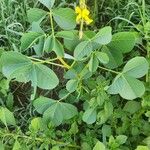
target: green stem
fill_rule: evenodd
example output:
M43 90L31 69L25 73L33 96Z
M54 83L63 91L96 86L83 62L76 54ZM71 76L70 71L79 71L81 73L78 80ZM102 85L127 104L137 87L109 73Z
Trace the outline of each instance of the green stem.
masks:
M53 65L58 66L63 68L67 68L68 69L66 66L59 64L51 62L48 60L42 60L35 58L31 57L27 57L31 59L31 60L35 60L32 62L37 64L38 63L44 63ZM38 61L39 62L34 62L34 61Z
M50 13L50 20L52 33L53 37L55 37L54 31L54 27L53 20L52 10L51 9L49 15Z
M119 74L121 73L110 69L108 69L104 67L99 66L100 69L110 72L115 74Z
M83 30L84 20L82 19L81 21L79 33L79 39L82 39L83 35Z
M147 49L146 47L147 51L147 58L149 61L150 57L150 44L148 40L147 43ZM148 73L146 75L146 81L148 84L149 80L149 70Z
M66 94L65 96L58 100L58 102L59 102L67 98L71 93Z

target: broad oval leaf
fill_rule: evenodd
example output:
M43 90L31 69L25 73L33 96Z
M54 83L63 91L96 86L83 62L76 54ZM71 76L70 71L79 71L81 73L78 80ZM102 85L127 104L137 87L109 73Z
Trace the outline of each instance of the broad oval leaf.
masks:
M92 38L92 42L99 43L97 44L105 45L111 42L112 37L112 33L110 32L112 32L112 28L110 26L106 26L108 27L105 27L99 30L99 32Z
M35 22L41 22L44 17L46 16L47 12L41 9L37 8L32 8L28 10L27 13L28 20L30 23Z
M76 26L76 16L74 10L73 10L69 8L58 8L60 9L56 9L53 11L53 15L54 19L56 22L62 29L67 30L71 30L75 28Z
M44 65L32 62L30 59L20 53L11 51L9 52L7 52L3 53L1 58L2 64L2 71L5 76L9 79L15 79L16 81L23 82L27 82L31 81L33 86L37 86L44 89L52 89L56 87L58 85L59 81L56 75L51 69Z
M140 78L144 76L148 71L149 67L149 65L147 61L144 57L136 57L128 61L123 70L123 74L124 73L128 75L136 78Z
M93 49L92 44L92 43L88 41L84 41L79 44L77 46L74 51L74 56L76 60L82 60L84 56L86 56L90 55Z
M47 53L52 51L53 49L53 40L54 40L52 36L48 36L45 41L43 51L47 52Z
M55 100L41 96L42 97L40 97L35 100L34 99L33 105L38 113L42 114L52 105L56 102Z
M44 35L43 33L35 32L30 32L26 33L22 36L21 41L21 49L24 50L25 50L31 47L40 37Z
M66 85L66 89L71 93L73 92L77 89L78 85L78 80L74 79L72 79L68 81Z
M34 104L34 106L38 112L43 114L43 119L47 122L51 121L53 124L58 125L59 125L65 120L71 119L73 117L77 114L77 108L74 106L70 104L61 102L54 100L44 97L41 97L35 100L33 106Z
M123 64L123 56L121 52L120 51L116 51L107 47L108 46L104 46L102 49L103 52L107 54L109 58L109 62L106 64L104 65L108 68L113 69L118 67Z
M107 64L109 62L109 58L107 54L103 52L96 52L95 55L102 64Z
M132 100L136 98L140 97L144 94L145 90L144 84L140 81L135 78L122 74L123 75L118 75L115 79L111 86L107 89L108 93L113 94L121 94L119 95L125 99Z
M16 123L13 113L8 110L7 108L1 107L0 108L0 119L3 124L7 127L9 125L14 125L15 127Z
M64 49L62 44L55 38L53 40L53 50L56 54L56 55L60 57L64 57Z
M108 45L109 48L115 50L115 51L119 51L123 53L126 53L131 51L134 47L136 43L136 39L134 35L134 33L130 32L120 32L115 34L114 33L112 40Z
M97 70L99 63L99 62L96 56L94 55L92 55L88 64L89 68L90 73L91 72L95 72Z
M55 2L55 0L37 0L49 9L51 9L53 6Z
M98 141L94 147L93 150L106 150L105 146L102 142Z
M84 113L82 118L84 122L86 122L88 124L93 124L96 120L97 113L95 109L91 108L89 109L87 109Z

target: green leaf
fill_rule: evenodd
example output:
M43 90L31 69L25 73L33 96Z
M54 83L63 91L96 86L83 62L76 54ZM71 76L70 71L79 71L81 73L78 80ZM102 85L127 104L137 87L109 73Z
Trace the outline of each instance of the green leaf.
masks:
M86 122L88 124L92 124L96 121L96 117L97 113L95 109L91 108L89 109L87 109L84 113L82 118L84 122Z
M73 40L79 35L77 35L78 31L74 30L70 30L72 31L64 31L56 32L58 33L54 36L59 37L64 39Z
M75 28L76 26L76 16L74 10L73 10L69 8L58 8L60 9L56 9L53 11L53 15L54 19L56 22L62 29L67 30L71 30Z
M28 58L20 53L11 51L9 52L7 52L3 53L1 58L2 62L2 71L5 76L9 79L14 79L14 77L16 81L23 82L27 82L31 81L33 86L37 86L43 89L52 89L56 87L58 85L59 81L56 75L51 69L44 65L38 63L34 63Z
M96 52L95 54L99 61L103 64L107 64L109 62L109 58L107 54L103 52Z
M113 83L109 87L107 91L109 92L107 93L114 94L121 94L119 95L125 99L132 100L136 98L140 97L144 94L145 90L145 88L142 82L132 77L122 74L119 75L115 78Z
M108 44L108 47L113 50L115 51L119 51L123 53L127 53L131 51L134 47L136 43L136 39L134 35L134 33L130 32L120 32L115 34L114 33L111 43Z
M141 106L140 102L132 101L128 101L125 105L123 109L125 111L131 113L129 114L133 114L140 110Z
M99 63L99 62L97 58L95 55L92 55L88 64L89 66L89 71L91 72L95 72L97 70Z
M5 150L4 144L0 141L0 150Z
M30 131L34 131L37 132L41 129L42 125L42 121L40 117L38 117L33 119L32 119L31 123L29 127Z
M53 51L58 55L56 56L63 57L64 57L64 49L62 44L55 38L53 41Z
M37 112L41 114L42 114L52 105L57 101L54 100L49 98L43 97L42 96L38 98L39 99L34 100L33 104L36 109Z
M121 52L120 51L116 51L112 49L107 48L109 47L104 46L102 49L103 52L107 54L109 58L109 62L106 64L104 65L107 67L111 69L117 68L118 67L123 64L123 56Z
M41 22L44 17L46 16L47 12L41 9L36 8L32 8L28 10L27 13L28 20L30 23L35 22Z
M94 150L106 150L105 145L99 141L98 141L93 149Z
M128 137L124 135L120 135L116 137L116 140L119 145L121 145L125 143L126 143L127 138Z
M20 150L21 148L21 146L19 142L17 141L19 140L16 140L13 146L13 149L11 150Z
M74 56L76 60L82 60L84 56L86 56L90 55L93 49L91 42L87 41L84 41L79 44L77 46L74 51Z
M150 149L146 146L139 146L135 149L138 150L148 150Z
M99 43L97 44L105 45L111 42L112 37L111 30L112 32L112 28L110 26L106 26L108 27L105 27L99 30L99 32L92 38L92 42Z
M7 108L1 107L0 108L0 119L3 124L7 127L9 125L14 125L15 127L16 124L15 119L13 113L8 110Z
M38 32L30 32L26 33L22 36L21 41L21 49L24 50L28 49L29 48L42 36L43 36L43 34Z
M78 80L74 79L70 80L69 80L66 85L66 89L71 93L73 92L77 89L78 85Z
M35 32L39 33L44 34L44 32L40 26L41 25L37 22L33 22L31 28L31 32ZM43 37L42 36L42 38L43 38ZM45 38L45 37L44 36L44 38Z
M55 0L39 0L40 4L41 3L49 9L51 9L53 6L55 2Z
M34 48L35 53L39 56L43 56L44 53L43 49L44 45L45 37L41 37L39 40L38 44L37 44L33 46Z
M48 36L45 41L44 46L43 50L44 49L43 51L47 52L47 53L52 51L53 49L53 37L52 36Z
M43 117L46 122L52 121L52 123L56 124L54 125L59 125L65 120L71 119L73 117L77 114L77 110L76 107L70 104L61 102L54 100L44 97L39 97L41 98L36 99L33 104L36 109L39 113L43 114Z
M149 65L147 61L144 57L136 57L134 58L129 61L128 62L125 66L123 70L123 74L124 73L128 75L136 78L140 78L144 76L148 71L149 67Z

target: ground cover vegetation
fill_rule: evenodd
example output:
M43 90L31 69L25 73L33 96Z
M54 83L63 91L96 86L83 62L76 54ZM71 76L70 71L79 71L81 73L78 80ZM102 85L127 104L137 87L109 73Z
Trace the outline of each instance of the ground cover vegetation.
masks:
M150 73L149 69L150 59L150 0L144 0L76 0L0 0L0 150L87 150L150 150Z

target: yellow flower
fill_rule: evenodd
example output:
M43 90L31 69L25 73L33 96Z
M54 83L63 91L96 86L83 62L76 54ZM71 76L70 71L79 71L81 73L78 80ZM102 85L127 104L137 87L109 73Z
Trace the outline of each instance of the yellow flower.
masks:
M93 20L89 18L90 11L89 13L89 11L86 7L84 8L83 9L77 6L75 10L75 13L78 14L76 18L76 22L79 23L83 20L87 25L88 25L93 22Z

